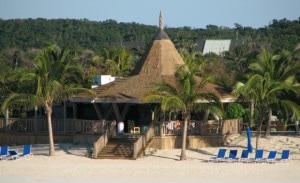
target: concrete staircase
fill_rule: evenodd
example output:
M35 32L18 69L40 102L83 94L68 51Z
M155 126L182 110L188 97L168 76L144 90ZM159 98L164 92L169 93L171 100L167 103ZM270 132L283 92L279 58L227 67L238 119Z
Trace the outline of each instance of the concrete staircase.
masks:
M139 138L136 137L113 137L115 138L111 138L108 143L100 152L97 157L99 159L134 159L133 156L133 146L134 142Z

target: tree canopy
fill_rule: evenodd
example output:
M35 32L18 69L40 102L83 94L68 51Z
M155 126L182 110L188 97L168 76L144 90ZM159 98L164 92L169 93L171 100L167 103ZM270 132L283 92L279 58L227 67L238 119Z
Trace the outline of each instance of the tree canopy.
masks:
M134 22L128 23L118 22L114 20L109 20L96 22L85 19L80 20L72 19L45 19L40 18L36 19L24 19L0 20L0 50L11 48L26 50L30 48L44 48L49 43L54 43L63 47L70 47L70 49L88 49L96 51L113 44L121 44L125 42L147 43L152 40L153 36L157 30L156 26L140 24ZM207 25L206 29L193 28L189 27L170 28L166 27L165 30L173 40L187 40L193 42L204 39L235 39L258 42L268 42L275 51L283 49L289 50L293 49L300 40L300 19L296 20L290 20L284 19L278 20L274 19L269 25L261 28L255 29L251 27L244 27L236 22L235 28L221 27L214 25Z

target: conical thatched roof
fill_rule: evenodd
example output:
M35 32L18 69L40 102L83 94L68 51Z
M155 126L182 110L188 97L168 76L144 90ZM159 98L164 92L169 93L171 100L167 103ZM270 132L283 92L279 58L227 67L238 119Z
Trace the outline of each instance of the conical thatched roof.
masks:
M83 101L104 102L135 102L140 103L145 95L151 92L152 87L154 83L160 82L164 80L175 81L174 75L178 66L184 64L183 59L177 51L174 45L167 35L164 30L160 29L156 35L152 44L142 58L133 71L132 76L118 79L111 83L94 88L93 91L97 93L97 97L92 99L87 96L78 96L72 99L72 101Z
M154 83L165 81L175 86L176 82L175 73L178 66L184 64L184 62L182 58L176 49L169 37L163 29L161 21L159 30L155 36L152 44L147 51L140 61L136 66L132 74L132 76L118 79L111 83L94 88L93 91L98 95L94 98L85 95L81 95L73 98L72 101L77 102L100 102L135 103L143 103L143 97L151 92ZM231 98L231 96L223 90L223 88L210 83L206 85L205 91L214 93L222 99ZM202 78L197 78L198 82Z
M168 75L174 75L176 68L180 65L184 64L184 62L182 58L176 49L174 45L167 35L164 30L160 30L156 35L154 40L152 44L149 48L144 56L141 60L136 66L133 72L133 75L136 75L149 74L153 76Z

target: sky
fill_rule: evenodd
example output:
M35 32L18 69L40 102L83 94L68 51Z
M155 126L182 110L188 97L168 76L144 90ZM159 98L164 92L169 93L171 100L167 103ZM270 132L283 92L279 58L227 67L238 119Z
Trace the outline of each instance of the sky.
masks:
M259 28L269 25L273 19L281 19L285 18L289 20L297 20L300 16L300 0L0 0L0 19L23 19L30 18L34 19L38 18L55 19L60 18L67 19L86 19L94 21L104 21L110 19L116 20L118 22L134 22L147 25L158 25L158 19L160 10L163 12L165 27L178 27L205 28L208 24L233 28L236 22L245 27Z

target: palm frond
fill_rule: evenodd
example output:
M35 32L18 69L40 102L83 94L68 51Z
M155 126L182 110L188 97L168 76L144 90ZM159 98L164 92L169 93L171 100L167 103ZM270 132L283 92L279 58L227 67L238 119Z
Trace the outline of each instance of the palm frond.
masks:
M21 77L20 79L19 77L19 82L24 82L31 81L36 79L36 74L34 73L26 73L22 76Z
M281 100L280 103L283 108L285 108L286 111L290 114L295 114L295 115L298 121L299 119L300 121L300 105L292 101L288 100Z
M143 99L144 101L149 102L161 102L161 101L163 97L162 95L158 94L152 94L145 96Z
M167 97L163 97L162 100L162 104L161 106L163 111L168 110L175 109L184 111L185 113L186 111L186 104L177 96L169 96Z
M13 93L5 100L2 106L2 108L3 114L5 110L10 108L12 109L16 107L17 106L21 106L28 110L33 108L41 104L41 102L40 98L34 95L25 94L21 93L22 94Z
M163 94L176 95L178 93L175 87L174 87L170 84L166 82L160 82L162 83L158 83L154 84L153 88L152 89L154 93L159 93L163 95Z

